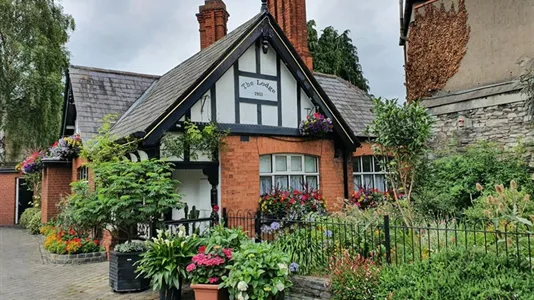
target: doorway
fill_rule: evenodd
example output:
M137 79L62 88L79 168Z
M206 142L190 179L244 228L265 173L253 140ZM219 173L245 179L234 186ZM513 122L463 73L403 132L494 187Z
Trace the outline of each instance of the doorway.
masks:
M25 184L25 180L22 178L16 178L16 204L15 224L19 224L20 218L22 214L25 210L31 206L31 204L33 193L32 191L28 190L28 186Z

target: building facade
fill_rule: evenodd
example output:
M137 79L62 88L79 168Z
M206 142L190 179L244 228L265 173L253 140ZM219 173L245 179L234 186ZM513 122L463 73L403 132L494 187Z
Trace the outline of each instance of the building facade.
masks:
M166 158L176 166L172 177L180 181L179 190L188 206L200 211L200 217L209 217L215 205L234 210L253 211L257 209L259 196L276 187L281 188L302 189L304 184L322 191L331 209L339 208L357 185L385 187L385 178L375 167L368 139L363 132L372 118L370 97L352 84L336 76L313 72L313 61L307 46L306 2L282 0L262 1L261 12L231 32L226 27L230 15L223 0L206 0L196 17L199 24L201 50L162 76L101 69L84 66L72 66L68 69L61 135L79 134L84 142L95 136L106 115L113 114L118 116L110 131L119 140L133 137L139 140L139 150L128 155L131 160ZM193 155L189 149L180 155L170 156L165 152L164 135L183 135L186 120L202 126L211 122L230 132L225 141L226 145L213 160L204 155ZM68 191L71 180L92 179L81 158L70 162L47 162L43 174L42 221L46 222L56 214L55 205ZM312 138L303 136L299 130L300 122L317 111L332 120L334 129L330 135ZM183 211L172 211L172 219L184 218Z
M534 137L534 133L531 126L531 116L527 113L525 102L527 96L522 94L518 79L524 73L534 69L534 44L532 40L534 9L534 2L529 0L502 1L498 0L439 0L423 1L407 0L401 11L401 35L400 44L404 47L405 55L406 83L408 100L422 99L424 104L437 119L435 130L435 147L442 147L453 143L463 146L472 144L479 140L490 141L512 148L520 143L530 144Z

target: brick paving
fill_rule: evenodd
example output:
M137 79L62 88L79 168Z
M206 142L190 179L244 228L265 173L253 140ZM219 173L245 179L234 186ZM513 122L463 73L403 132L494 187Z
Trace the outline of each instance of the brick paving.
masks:
M147 291L139 293L114 293L109 286L108 275L108 262L73 265L59 265L44 263L39 248L39 237L30 235L24 230L16 228L8 228L0 227L0 300L24 300L28 299L37 300L89 299L110 300L128 299L135 300L151 300L159 299L158 295L151 291Z

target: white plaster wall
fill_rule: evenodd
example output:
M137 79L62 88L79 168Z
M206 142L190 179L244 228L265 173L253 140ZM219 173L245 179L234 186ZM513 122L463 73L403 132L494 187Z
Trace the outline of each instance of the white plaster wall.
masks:
M274 106L262 105L262 125L271 126L278 126L278 111L277 106Z
M301 119L304 120L305 120L310 111L313 113L315 111L315 107L308 96L306 94L304 90L301 90Z
M269 46L269 50L267 54L264 54L262 50L261 53L260 58L261 66L260 70L261 74L268 75L276 76L277 74L277 64L276 66L277 57L276 53L271 46L270 48Z
M232 67L216 82L216 100L217 122L220 123L235 123L235 103L234 70Z
M258 124L257 119L257 105L255 104L244 103L240 103L240 124L249 124L256 125Z
M194 122L210 122L211 120L211 91L209 91L195 103L191 109L191 120Z
M282 127L295 128L298 126L297 120L297 83L293 76L290 72L285 65L281 64L281 99L282 103L281 107L282 111Z
M239 70L242 71L250 72L255 73L256 71L256 60L255 45L252 45L239 59Z
M183 196L182 201L188 204L190 211L194 205L198 211L200 209L200 218L204 218L209 217L211 213L210 192L211 186L208 181L207 176L204 175L201 170L175 170L173 173L173 179L180 181L177 192ZM185 217L183 209L178 210L174 209L172 213L173 220L178 220Z

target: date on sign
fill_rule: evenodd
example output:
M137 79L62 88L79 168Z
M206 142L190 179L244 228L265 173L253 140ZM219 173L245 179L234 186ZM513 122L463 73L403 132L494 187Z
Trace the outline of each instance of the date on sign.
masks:
M254 92L254 95L257 96L263 97L264 95L264 93L262 92Z

